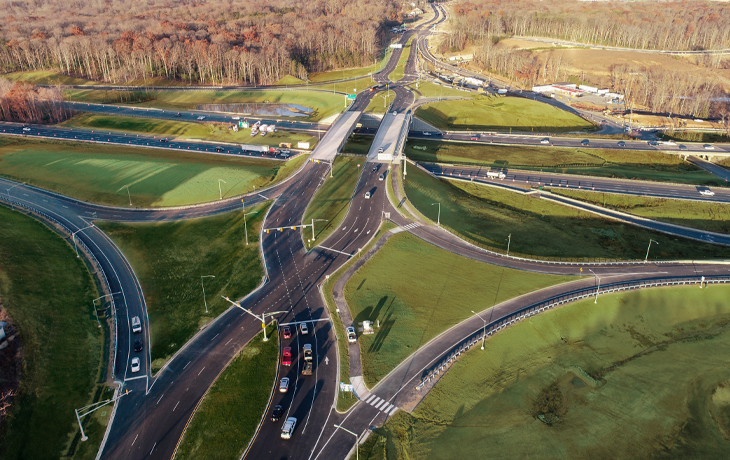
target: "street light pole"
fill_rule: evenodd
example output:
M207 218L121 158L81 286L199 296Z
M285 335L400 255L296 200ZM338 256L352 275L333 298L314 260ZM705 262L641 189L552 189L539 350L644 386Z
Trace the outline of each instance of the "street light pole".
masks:
M75 239L75 234L89 228L93 227L94 226L93 224L78 230L77 231L72 233L72 239L74 243L76 253L78 259L80 256L78 252L77 245Z
M250 245L249 244L247 236L247 227L246 216L249 215L258 213L258 211L253 211L255 212L245 213L244 214L244 223L246 239L246 245Z
M81 422L81 417L88 415L99 409L105 405L116 401L129 394L130 390L128 388L124 393L114 398L108 400L102 401L83 407L80 409L75 409L76 416L82 436L80 441L85 441L89 439L85 434Z
M507 253L507 257L509 254L509 250L511 242L511 234L509 234L508 237L508 242Z
M97 298L92 301L92 308L94 309L96 318L98 325L99 329L101 327L97 311L95 307L95 301L101 299L105 297L116 295L122 293L120 292L122 291L118 292L101 296Z
M312 219L311 228L312 226L312 238L313 242L315 239L314 222L318 221L322 221L326 222L329 220L325 219Z
M215 276L213 275L203 275L205 276L201 276L201 283L204 299L205 308L206 314L208 313L207 304L204 288L204 278L211 277L211 278L215 278Z
M440 226L440 202L438 203L432 203L432 205L438 205L438 212L437 221L437 225Z
M593 273L597 280L597 288L595 297L594 304L597 304L597 299L600 288L600 279L594 271L590 269L587 269Z
M261 321L264 332L264 341L268 341L266 334L265 325L266 327L265 320L265 316L270 316L275 314L286 313L285 311L281 311L268 313L265 313L260 316L256 315L249 309L244 308L238 303L231 300L228 297L220 296L236 307L240 309L254 317L260 321Z
M481 347L481 351L485 349L485 343L486 329L487 321L479 315L479 314L472 310L472 314L473 313L481 319L482 319L484 323L483 336L483 342Z
M123 189L121 188L126 188L128 192L129 204L130 208L132 206L131 197L131 195L129 189L129 185L123 185L119 190Z
M345 428L340 425L334 424L335 427L343 430L355 436L356 438L356 460L359 460L359 435Z
M219 200L222 200L222 191L220 183L222 182L225 183L227 182L221 179L218 179L219 191Z
M649 246L648 246L646 255L645 260L645 264L648 260L649 251L652 243L652 242L658 244L656 245L660 244L656 241L652 239L650 239Z

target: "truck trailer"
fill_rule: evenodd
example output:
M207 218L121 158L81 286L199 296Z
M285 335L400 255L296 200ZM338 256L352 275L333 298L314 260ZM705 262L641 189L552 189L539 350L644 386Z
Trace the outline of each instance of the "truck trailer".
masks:
M270 149L268 145L256 145L242 144L241 146L243 151L246 152L252 152L267 153L271 150Z

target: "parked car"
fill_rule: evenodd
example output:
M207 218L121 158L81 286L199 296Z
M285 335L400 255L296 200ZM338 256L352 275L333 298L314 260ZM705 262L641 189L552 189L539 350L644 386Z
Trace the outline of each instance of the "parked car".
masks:
M307 323L300 323L300 328L301 334L306 335L308 335L308 328L306 324Z
M279 387L279 391L282 393L286 393L288 390L289 382L289 378L285 377L281 379Z
M143 349L143 343L141 339L136 339L134 343L134 352L141 352Z
M290 366L291 364L291 347L286 347L283 349L282 356L282 365L286 366Z
M356 342L357 338L355 328L353 327L349 327L346 329L348 342L352 343Z
M131 360L131 370L134 374L134 372L139 372L140 370L140 359L137 357L136 357Z
M273 409L271 415L271 420L272 422L276 422L279 420L281 415L283 411L283 409L281 405L275 405Z
M706 196L714 196L715 194L714 192L709 189L703 189L699 191L700 194Z
M288 339L291 338L291 330L289 326L283 326L282 331L283 337L284 339Z
M297 420L295 417L289 417L285 422L282 429L281 438L284 439L290 439L296 426Z
M366 192L365 197L364 195L365 199L369 199L371 197L371 193L370 192Z

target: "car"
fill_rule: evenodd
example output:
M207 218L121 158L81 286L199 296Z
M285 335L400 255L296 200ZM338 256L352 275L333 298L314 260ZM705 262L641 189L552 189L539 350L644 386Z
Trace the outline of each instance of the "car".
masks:
M222 147L215 147L215 151L218 152L223 152L224 150L224 148Z
M431 133L427 131L424 131L423 134L425 136L431 136Z
M295 417L290 417L286 419L286 420L283 426L281 436L282 439L290 439L296 426L297 420Z
M138 333L142 331L140 316L134 316L131 321L133 334L134 333Z
M292 155L285 153L281 153L279 154L282 158L286 158L285 159L290 157Z
M375 172L379 169L378 168L377 166L374 166L372 171Z
M715 194L714 192L709 189L703 189L699 191L700 194L706 196L714 196Z
M704 146L703 144L703 148L706 150L714 150L714 146L713 146L709 144L705 144Z
M623 141L619 141L621 142L618 142L618 146L621 147L625 147L626 145L627 144Z
M158 141L162 143L168 142L169 141L165 138L162 138Z
M590 141L587 139L585 139L581 141L581 145L585 146L589 145Z
M300 323L300 332L304 335L308 335L308 328L306 324L306 323L302 322L304 323Z
M180 114L179 112L175 114L174 117L181 117L181 112Z
M197 120L203 120L207 117L203 116L199 116L198 115Z
M479 140L479 136L477 135L473 136L469 139L473 141L477 141Z
M393 115L397 115L397 111L393 111Z
M378 149L378 153L381 154L379 153L384 153L384 149L382 147Z
M240 116L234 116L233 115L232 120L240 120Z
M32 131L31 130L31 128L27 126L26 126L21 129L26 132Z
M273 422L277 422L280 418L281 415L283 411L283 407L280 405L276 405L273 409L271 415L271 421Z
M139 372L140 370L140 359L137 357L136 357L131 360L131 371L134 372Z
M687 150L687 146L686 145L680 144L679 147L680 150Z
M353 327L349 327L346 329L348 342L352 343L356 342L357 338L355 328Z
M288 339L291 338L291 330L289 326L283 326L282 331L283 337L284 339Z
M383 181L384 179L384 174L380 174L379 177L379 181Z
M677 145L675 142L671 141L664 141L663 144L666 145L674 146Z
M540 141L541 144L548 144L550 143L549 138L545 138Z
M365 197L364 195L365 199L370 199L371 195L371 193L370 192L366 192Z
M141 339L136 339L134 343L134 352L141 352L143 349L143 343Z
M279 387L279 391L282 393L286 393L288 390L289 382L289 378L285 377L281 379Z
M286 347L283 349L282 356L282 365L286 366L290 366L291 364L291 347Z
M648 145L653 146L657 146L658 144L658 142L656 141L648 141Z

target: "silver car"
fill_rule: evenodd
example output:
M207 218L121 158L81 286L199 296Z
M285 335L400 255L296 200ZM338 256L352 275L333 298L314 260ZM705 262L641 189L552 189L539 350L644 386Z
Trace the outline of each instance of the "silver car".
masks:
M296 426L297 420L295 417L290 417L286 419L286 420L283 426L281 436L282 439L290 439Z

